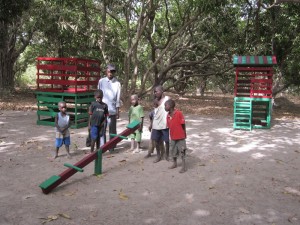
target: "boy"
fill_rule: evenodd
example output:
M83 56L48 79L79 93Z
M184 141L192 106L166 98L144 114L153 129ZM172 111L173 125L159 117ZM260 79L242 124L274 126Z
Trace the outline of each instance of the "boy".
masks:
M55 143L56 147L53 158L54 159L58 157L58 152L60 147L64 144L67 152L67 157L70 158L71 158L70 151L69 153L70 139L70 134L69 130L70 124L70 116L66 113L67 107L65 102L63 101L62 101L58 103L58 105L59 113L55 116L56 141Z
M105 140L104 136L105 134L105 124L106 118L108 114L108 106L102 101L103 95L103 91L101 90L96 90L94 93L95 101L91 103L90 107L89 108L89 117L88 128L90 133L91 139L91 150L89 151L93 152L94 150L95 144L96 142L96 148L99 149L100 147L100 143L101 141L101 146L104 144Z
M134 150L133 153L139 153L140 151L140 146L142 133L144 116L144 112L143 108L139 103L139 99L137 95L132 95L131 98L131 106L129 110L129 123L130 123L135 120L141 122L139 129L134 132L134 133L130 135L131 141L131 150ZM137 144L137 146L135 150L134 151L135 141Z
M173 165L169 167L169 169L173 169L177 167L177 158L180 153L182 160L182 167L180 171L178 172L183 173L187 170L186 165L185 159L186 153L186 133L185 120L183 115L181 111L175 109L175 102L170 99L165 102L165 109L168 113L167 118L167 124L169 128L171 141L170 146L171 152L173 159Z
M153 119L156 113L157 109L159 105L158 104L158 100L155 98L153 101L153 109L149 114L150 123L149 128L148 128L151 133L152 131L152 129ZM144 157L147 158L151 157L151 155L154 151L156 145L156 141L151 138L151 134L150 137L150 142L148 150L148 154ZM163 141L160 141L160 148L163 149L164 147Z

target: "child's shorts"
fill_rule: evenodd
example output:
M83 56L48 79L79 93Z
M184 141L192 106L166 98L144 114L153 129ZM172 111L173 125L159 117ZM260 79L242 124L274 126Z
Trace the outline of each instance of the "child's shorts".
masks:
M152 130L151 135L151 139L157 141L161 141L161 140L165 142L169 142L169 130L168 128L166 129L159 130L153 129Z
M103 136L103 131L104 129L102 125L101 127L99 126L92 125L90 131L91 139L93 140L97 140L97 138L101 138L99 137Z
M130 139L133 139L138 142L141 142L142 134L141 132L137 130L138 131L136 131L132 134L130 134Z
M61 132L56 132L56 137L55 146L58 148L60 148L63 144L67 146L70 146L71 143L70 138L70 134L68 129L64 134L60 133Z
M186 140L184 139L180 139L182 140L171 140L170 144L170 148L172 157L176 158L180 156L183 157L185 157L187 147L186 146Z

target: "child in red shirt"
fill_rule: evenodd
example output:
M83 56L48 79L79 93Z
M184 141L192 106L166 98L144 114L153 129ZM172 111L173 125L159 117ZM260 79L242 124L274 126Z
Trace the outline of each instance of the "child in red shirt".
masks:
M177 158L180 154L181 155L182 161L182 167L180 171L178 172L182 173L186 172L187 168L186 167L186 163L185 159L187 146L186 148L186 135L185 120L183 115L181 111L175 109L175 104L174 100L170 99L165 102L165 109L168 113L167 118L167 124L169 128L171 141L170 144L171 154L173 158L173 162L172 166L169 167L169 169L173 169L177 167Z

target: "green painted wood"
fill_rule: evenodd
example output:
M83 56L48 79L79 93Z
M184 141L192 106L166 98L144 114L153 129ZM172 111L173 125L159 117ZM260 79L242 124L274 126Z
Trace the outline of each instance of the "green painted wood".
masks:
M240 67L246 66L244 67L250 66L254 67L252 66L264 67L262 66L269 67L277 64L277 63L275 59L273 61L273 58L274 56L233 56L233 65L236 66L242 66ZM247 63L247 57L249 58L249 61ZM255 59L258 59L258 61L257 63ZM267 62L267 63L265 62L266 60Z
M129 125L128 123L127 127L128 128L132 129L140 124L140 122L135 120L136 121L132 121Z
M123 136L115 134L111 134L113 133L109 134L111 137L118 137L122 139L128 139L128 137Z
M46 189L62 177L55 175L54 175L52 176L48 179L44 181L44 182L39 185L40 188L45 189Z
M64 167L65 165L66 167L74 169L79 172L84 172L84 170L83 169L68 163L64 163Z
M97 152L97 158L95 160L94 174L97 175L103 174L102 173L102 149L99 149Z

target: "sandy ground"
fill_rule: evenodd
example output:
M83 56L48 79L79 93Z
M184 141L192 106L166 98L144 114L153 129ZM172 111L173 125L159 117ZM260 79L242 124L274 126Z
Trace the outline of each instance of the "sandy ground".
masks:
M60 225L64 224L75 225L91 225L96 224L115 225L128 224L132 225L151 224L184 224L197 225L224 224L228 225L243 224L268 224L273 225L300 224L300 182L299 178L300 160L300 119L273 119L272 129L247 131L232 130L232 116L212 118L204 116L186 115L188 137L187 142L189 150L187 159L188 171L182 175L178 172L180 168L171 170L167 168L171 163L164 160L156 164L153 163L155 156L144 160L148 143L147 119L144 128L143 152L138 154L126 152L131 144L125 140L118 144L118 153L112 154L107 152L103 156L103 175L94 177L94 162L85 167L83 173L76 173L48 195L42 193L39 184L53 175L58 175L65 170L64 163L75 163L85 156L85 140L87 128L74 129L71 134L72 142L71 151L73 159L67 159L64 148L61 149L59 158L52 162L47 159L53 149L54 137L54 128L36 125L36 115L34 111L0 111L0 225L28 225L43 224ZM118 124L118 133L125 129L127 116L124 112Z

